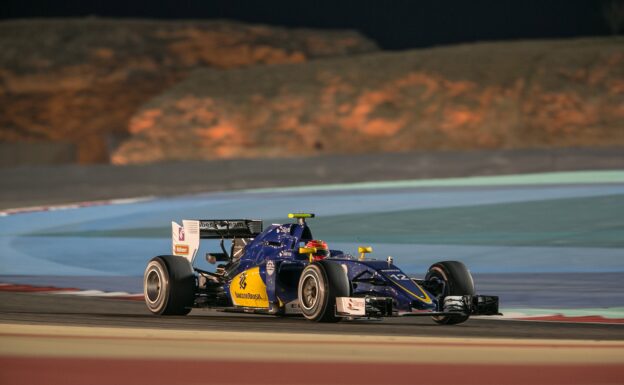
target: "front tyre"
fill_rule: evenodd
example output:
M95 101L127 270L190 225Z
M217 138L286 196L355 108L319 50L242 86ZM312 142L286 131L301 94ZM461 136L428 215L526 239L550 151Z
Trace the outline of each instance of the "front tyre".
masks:
M147 265L144 275L144 292L145 302L150 312L159 315L186 315L191 311L194 300L195 292L195 277L191 266L185 258L181 257L168 255L155 257Z
M324 260L312 263L305 267L300 277L298 287L298 297L301 309L304 317L310 320L318 322L337 322L342 319L336 316L336 297L348 297L350 294L350 284L347 276L343 269L339 264Z
M444 284L439 286L441 289L437 292L431 293L442 300L447 296L475 295L475 291L473 279L467 267L462 262L456 261L445 261L433 264L429 269L425 278L426 281L433 281L437 280ZM450 325L463 323L469 319L469 315L449 315L447 316L436 316L432 317L435 322L439 324Z

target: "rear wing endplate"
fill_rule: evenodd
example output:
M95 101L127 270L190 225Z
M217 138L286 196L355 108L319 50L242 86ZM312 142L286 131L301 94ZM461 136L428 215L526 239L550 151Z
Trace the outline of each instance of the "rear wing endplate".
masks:
M183 220L181 225L172 221L172 254L178 256L185 257L192 265L199 248L200 239L221 239L244 238L254 238L262 232L263 224L261 220L239 219L228 219L224 220Z

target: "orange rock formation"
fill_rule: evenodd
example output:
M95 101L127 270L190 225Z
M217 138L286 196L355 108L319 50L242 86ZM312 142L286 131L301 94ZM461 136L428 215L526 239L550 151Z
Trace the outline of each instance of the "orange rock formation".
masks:
M169 22L155 21L82 19L78 20L25 20L0 22L0 142L30 141L62 141L76 143L79 161L84 163L108 161L109 150L130 133L135 135L148 123L135 119L129 124L130 119L141 105L185 77L195 68L206 67L225 69L263 64L299 63L313 58L348 55L376 50L375 44L353 32L345 31L330 32L307 30L292 30L231 22Z
M396 53L380 53L296 64L223 71L207 70L197 71L185 81L152 100L131 120L132 137L125 141L112 156L113 163L124 164L171 160L240 157L273 157L377 151L405 151L421 149L457 149L624 145L624 46L621 39L586 39L565 41L485 43Z

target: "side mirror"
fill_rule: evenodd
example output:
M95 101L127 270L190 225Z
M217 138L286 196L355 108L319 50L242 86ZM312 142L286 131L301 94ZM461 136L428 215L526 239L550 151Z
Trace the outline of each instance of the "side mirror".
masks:
M311 263L313 262L313 254L317 252L317 248L313 247L300 247L299 249L299 253L302 254L308 254L310 264Z
M313 254L317 252L317 248L313 247L300 247L299 249L299 253L302 254Z
M372 253L373 250L372 247L368 246L360 246L362 247L358 247L358 251L360 254L359 258L360 260L364 260L365 258L365 254L370 253Z

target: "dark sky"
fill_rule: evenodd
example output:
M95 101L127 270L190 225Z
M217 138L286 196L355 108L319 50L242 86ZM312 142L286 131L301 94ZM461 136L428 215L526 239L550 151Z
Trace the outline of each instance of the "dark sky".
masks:
M88 16L175 19L218 19L225 18L243 21L291 27L342 28L356 29L373 39L384 49L403 49L474 41L537 38L554 38L605 35L609 33L601 12L603 1L599 0L434 0L424 1L412 0L358 1L252 0L245 1L235 0L128 0L124 1L54 0L45 1L9 0L0 7L0 18L57 17L79 17Z

